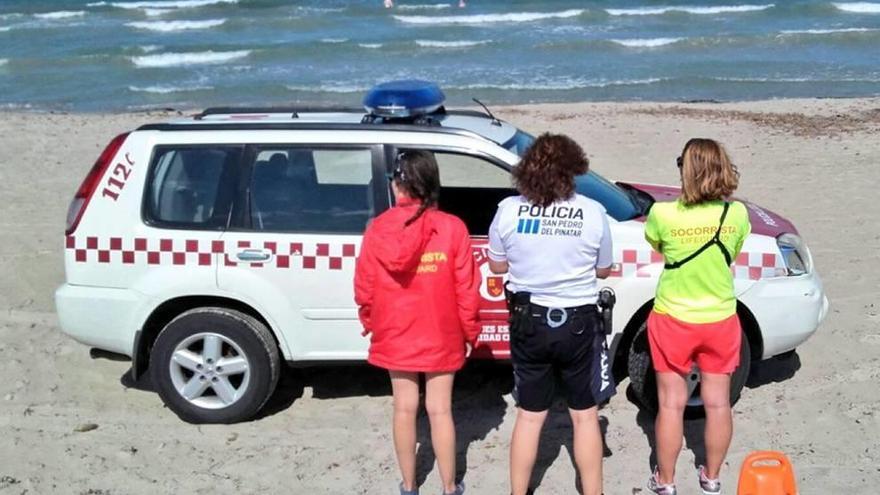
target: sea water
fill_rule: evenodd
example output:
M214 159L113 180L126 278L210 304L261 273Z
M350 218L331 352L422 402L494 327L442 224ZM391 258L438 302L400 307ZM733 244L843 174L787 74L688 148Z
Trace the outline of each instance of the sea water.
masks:
M0 0L0 108L56 109L78 111L128 110L163 107L188 108L216 105L325 103L359 105L364 92L377 82L405 78L430 79L440 84L453 104L467 104L473 96L490 103L557 102L592 100L745 100L791 97L848 97L880 94L880 2L685 0L568 1L469 0L466 8L458 8L458 0L396 0L394 9L383 8L382 0L318 1L248 0Z

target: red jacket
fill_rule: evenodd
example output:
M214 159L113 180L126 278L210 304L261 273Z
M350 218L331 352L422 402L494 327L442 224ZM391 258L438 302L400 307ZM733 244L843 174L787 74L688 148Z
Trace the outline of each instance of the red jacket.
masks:
M355 274L355 300L359 307L359 316L366 332L372 334L368 360L371 364L387 369L402 371L438 372L457 370L463 366L465 357L465 342L475 343L480 330L477 319L480 302L479 287L482 279L475 262L466 225L457 217L430 208L408 227L403 224L417 212L419 204L412 200L405 200L374 219L365 232Z

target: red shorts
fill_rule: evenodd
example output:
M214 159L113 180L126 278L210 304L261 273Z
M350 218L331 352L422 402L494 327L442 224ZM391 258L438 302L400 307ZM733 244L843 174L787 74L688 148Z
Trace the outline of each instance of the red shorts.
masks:
M690 373L694 361L702 372L720 374L730 374L738 367L741 342L741 327L739 319L736 314L722 321L701 324L684 322L665 314L658 313L652 310L647 321L648 336L654 369L658 372L674 372L680 374Z

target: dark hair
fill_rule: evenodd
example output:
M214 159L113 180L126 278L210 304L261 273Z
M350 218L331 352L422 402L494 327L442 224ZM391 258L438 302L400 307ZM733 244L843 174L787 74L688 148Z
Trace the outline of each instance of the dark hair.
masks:
M513 178L516 188L530 203L542 206L547 206L557 201L570 198L575 190L575 177L588 172L589 162L582 148L573 140L565 135L544 133L535 140L525 154L519 164L513 170Z
M425 210L438 204L440 189L439 169L433 153L426 151L414 150L401 152L397 158L393 174L393 178L399 188L409 196L420 201L421 205L415 214L404 223L407 227L422 215Z

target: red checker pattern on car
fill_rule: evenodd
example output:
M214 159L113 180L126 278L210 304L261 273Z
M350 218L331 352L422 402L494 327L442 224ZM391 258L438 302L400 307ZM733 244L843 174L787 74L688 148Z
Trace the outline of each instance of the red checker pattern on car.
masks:
M652 250L641 250L629 249L616 252L610 277L636 277L643 278L658 277L662 271L664 260L662 255ZM736 259L731 268L734 278L756 280L777 277L784 273L785 267L781 255L771 253L749 252L743 252Z
M263 241L262 243L252 243L248 241L238 241L238 248L261 249L272 253L270 259L264 263L252 263L237 261L234 256L227 252L223 259L226 266L260 268L266 267L282 269L327 270L341 270L346 260L354 261L357 256L358 246L353 243L314 243Z
M103 238L67 236L65 240L65 249L73 254L75 262L82 263L95 262L103 264L118 263L126 265L143 264L148 265L209 266L213 264L215 255L222 259L224 264L231 267L297 269L315 270L320 269L341 270L346 259L354 261L357 256L358 246L353 243L338 244L266 241L258 242L240 240L228 243L222 240L151 238L124 239L120 237ZM272 254L266 262L246 262L236 261L234 253L245 249L264 250Z

